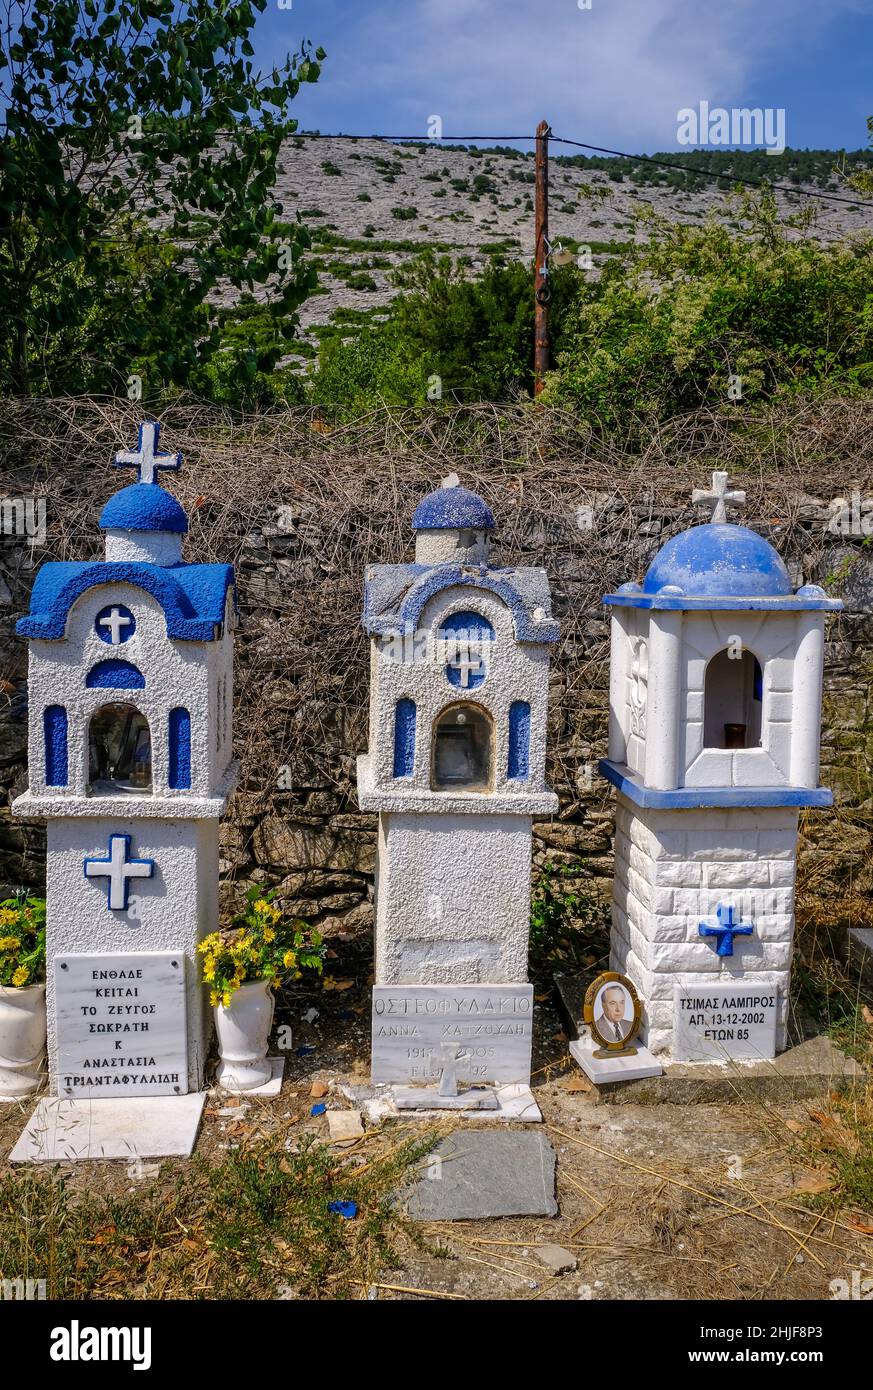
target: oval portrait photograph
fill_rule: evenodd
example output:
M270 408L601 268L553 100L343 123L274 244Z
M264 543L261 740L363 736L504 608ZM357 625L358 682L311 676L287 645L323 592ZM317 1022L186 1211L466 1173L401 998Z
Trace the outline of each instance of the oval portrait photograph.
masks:
M585 1021L590 1025L596 1041L609 1048L624 1047L635 1035L640 1025L640 1003L633 986L629 980L619 974L608 972L598 977L588 989L585 1004Z

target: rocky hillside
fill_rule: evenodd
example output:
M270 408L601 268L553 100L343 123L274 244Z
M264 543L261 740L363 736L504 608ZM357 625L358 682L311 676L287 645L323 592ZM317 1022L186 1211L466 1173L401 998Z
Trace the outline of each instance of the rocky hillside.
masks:
M393 144L364 139L300 137L287 140L280 157L277 192L287 219L299 217L310 229L321 288L304 306L302 356L310 356L324 331L350 331L370 317L381 317L395 292L389 280L390 270L429 246L452 254L476 273L494 252L529 261L534 249L534 157L520 150ZM550 145L550 229L552 241L574 248L590 246L594 272L628 242L642 235L636 218L646 206L672 221L699 222L713 212L741 230L741 212L732 193L731 176L792 184L798 191L777 194L780 212L791 217L812 209L814 222L796 233L833 241L873 231L873 204L854 200L843 175L867 162L866 155L820 151L787 152L780 156L709 151L657 156L687 166L683 173L634 160L567 155L566 146ZM804 197L804 191L848 198L844 203ZM724 171L718 181L702 177L701 169Z

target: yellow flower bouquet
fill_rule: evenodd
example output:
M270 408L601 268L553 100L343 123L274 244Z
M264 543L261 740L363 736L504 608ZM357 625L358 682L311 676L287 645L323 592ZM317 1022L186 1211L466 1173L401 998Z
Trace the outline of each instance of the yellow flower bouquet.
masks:
M257 980L268 980L275 988L286 979L299 979L306 968L322 972L325 947L320 933L299 920L286 921L274 901L275 891L265 893L257 884L246 894L246 909L236 917L231 927L212 933L199 944L203 977L210 988L210 1001L213 1007L229 1006L232 995L242 984Z
M44 982L45 976L46 934L46 900L22 895L0 902L0 986L21 988Z

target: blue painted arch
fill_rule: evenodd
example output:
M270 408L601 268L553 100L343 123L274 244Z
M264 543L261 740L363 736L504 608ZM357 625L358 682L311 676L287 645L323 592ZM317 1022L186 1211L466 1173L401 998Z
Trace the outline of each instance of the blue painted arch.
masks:
M135 665L119 658L109 658L94 665L87 674L85 683L87 688L131 690L144 689L146 684L143 674Z
M490 621L474 610L463 610L451 614L441 621L439 629L439 636L455 637L461 634L467 635L471 641L493 641L495 637L495 630Z
M233 567L228 565L184 565L165 567L135 561L105 561L92 563L50 562L39 571L32 591L30 613L16 624L17 634L30 639L59 640L64 638L69 612L79 598L93 588L110 584L129 584L151 595L160 605L165 617L168 637L196 641L216 641L224 620L227 593L234 583Z
M510 579L501 577L500 571L482 571L471 575L459 567L446 565L428 571L410 587L399 609L400 629L412 633L418 629L422 611L431 598L450 587L470 587L488 592L501 599L511 612L516 640L543 643L556 641L560 631L557 621L550 618L537 619L528 611L524 597Z

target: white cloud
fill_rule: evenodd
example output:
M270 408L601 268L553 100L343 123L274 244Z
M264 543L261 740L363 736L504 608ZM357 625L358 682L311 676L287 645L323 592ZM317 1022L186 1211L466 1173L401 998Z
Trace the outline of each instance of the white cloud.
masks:
M423 133L428 115L441 114L446 132L512 134L530 130L546 115L554 131L594 143L641 149L675 145L677 110L705 99L714 105L776 105L777 94L768 100L767 73L774 60L809 51L830 23L847 14L872 13L873 0L831 0L827 7L786 0L592 0L592 10L579 10L575 0L354 0L339 36L332 38L318 102L320 128L353 128L356 112L383 113L378 126ZM341 121L327 121L327 107L336 111Z

